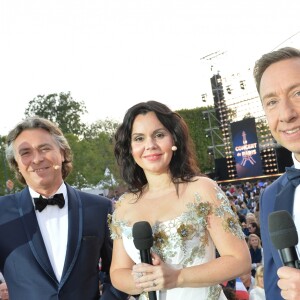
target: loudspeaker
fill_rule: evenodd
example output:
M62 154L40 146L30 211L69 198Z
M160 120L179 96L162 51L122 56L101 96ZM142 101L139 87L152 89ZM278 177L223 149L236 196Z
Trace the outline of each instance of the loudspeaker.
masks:
M215 159L215 173L217 180L225 180L229 179L229 176L227 166L227 162L226 158L217 158L219 159Z
M278 147L280 148L276 148L276 152L278 168L278 172L281 173L285 172L285 167L289 167L293 165L292 154L291 156L291 151L290 151L283 147Z

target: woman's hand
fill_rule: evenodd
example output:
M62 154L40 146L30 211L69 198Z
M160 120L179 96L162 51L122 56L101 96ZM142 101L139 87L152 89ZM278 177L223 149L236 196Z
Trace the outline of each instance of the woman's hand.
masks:
M146 292L159 290L176 288L179 274L181 270L174 269L169 265L164 263L156 253L152 253L152 261L153 265L142 263L133 266L132 273L136 287Z

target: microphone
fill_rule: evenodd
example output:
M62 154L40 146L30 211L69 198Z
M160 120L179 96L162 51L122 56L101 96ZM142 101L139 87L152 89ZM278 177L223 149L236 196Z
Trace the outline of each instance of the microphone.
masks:
M141 261L144 263L151 264L152 266L152 260L150 250L153 245L153 240L152 229L150 225L147 221L142 221L134 223L132 230L133 240L135 247L139 250L140 250ZM149 291L148 294L150 300L157 300L156 293L155 291Z
M290 267L300 269L300 264L296 250L295 246L298 244L298 236L296 228L293 220L291 216L288 211L283 210L277 211L270 214L268 218L269 231L272 242L275 248L278 250L284 265Z

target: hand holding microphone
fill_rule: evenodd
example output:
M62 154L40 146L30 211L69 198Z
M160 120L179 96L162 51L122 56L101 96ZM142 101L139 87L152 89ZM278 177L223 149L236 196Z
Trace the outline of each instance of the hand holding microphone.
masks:
M300 295L300 284L299 279L300 265L297 252L295 247L298 243L298 236L296 228L293 220L291 216L288 211L281 210L271 213L268 220L269 224L269 231L272 242L274 246L279 252L282 261L285 267L281 267L277 270L277 274L279 278L277 284L281 291L282 298L287 299L294 299L295 295Z
M272 242L274 246L279 252L281 258L284 265L290 267L300 269L300 264L296 250L295 246L297 246L298 242L298 236L296 228L293 220L290 214L284 210L276 211L270 214L268 219L269 231Z
M151 254L150 250L153 245L153 242L152 229L149 223L145 221L139 221L141 222L136 222L133 226L132 232L134 245L139 250L140 250L141 261L144 263L151 264L152 266L152 261ZM148 291L149 299L152 300L157 300L156 293L155 291L150 291L149 293ZM154 281L152 285L155 285Z

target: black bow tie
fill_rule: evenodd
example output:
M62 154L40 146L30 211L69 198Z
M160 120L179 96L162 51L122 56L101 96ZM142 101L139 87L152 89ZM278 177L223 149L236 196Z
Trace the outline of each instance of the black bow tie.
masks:
M291 167L286 167L285 170L286 168L286 173L289 181L296 187L300 184L300 169L298 169Z
M34 198L35 208L37 210L40 212L48 205L58 205L59 209L60 208L64 207L65 203L64 197L62 193L58 194L56 194L52 197L54 198L43 198L40 194L40 197L38 198Z

